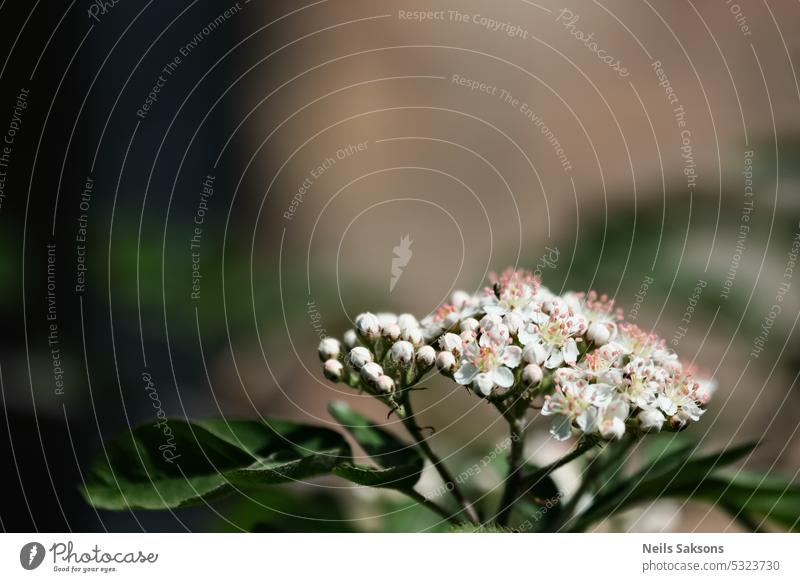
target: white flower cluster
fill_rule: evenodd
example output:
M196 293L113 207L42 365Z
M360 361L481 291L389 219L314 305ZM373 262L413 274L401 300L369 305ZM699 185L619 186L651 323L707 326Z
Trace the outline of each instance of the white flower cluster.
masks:
M332 338L323 339L318 349L326 378L363 389L393 404L395 394L417 383L433 366L459 384L471 387L478 395L491 399L519 397L533 401L543 396L542 414L554 417L550 433L560 441L569 437L574 429L606 439L619 438L628 430L639 432L683 428L690 421L698 420L715 387L713 380L695 380L661 338L622 321L622 313L609 298L592 293L569 293L559 296L548 291L530 272L510 269L490 280L493 285L474 295L461 291L454 293L451 301L420 322L411 314L360 314L341 342Z

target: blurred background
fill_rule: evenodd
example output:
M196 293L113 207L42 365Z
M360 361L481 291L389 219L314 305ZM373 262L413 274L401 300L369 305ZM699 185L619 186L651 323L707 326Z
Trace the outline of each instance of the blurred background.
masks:
M339 336L362 310L429 314L456 289L477 290L488 273L510 265L538 270L552 291L594 289L611 295L639 326L660 333L682 357L720 382L709 412L684 435L705 448L764 438L746 466L796 479L800 462L797 323L800 301L795 273L800 225L800 91L796 63L800 48L800 6L789 2L529 2L345 1L291 2L81 2L0 3L0 131L5 137L0 160L0 343L0 474L4 478L0 525L5 531L206 531L252 529L279 531L419 531L439 521L392 492L367 491L331 477L203 507L170 512L100 512L85 505L78 492L84 469L106 440L156 416L145 379L150 377L167 416L281 417L334 426L325 406L337 398L382 421L386 410L368 397L324 382L315 349L321 336ZM458 473L487 453L506 433L492 408L443 380L419 395L418 413L437 430L432 442ZM600 528L693 531L737 531L729 516L703 506L665 501ZM542 463L567 449L547 438L547 420L538 423L526 450ZM467 488L493 488L501 480L500 471L482 473ZM556 476L567 492L575 480L566 468ZM420 490L440 485L427 471ZM393 278L393 258L405 264Z

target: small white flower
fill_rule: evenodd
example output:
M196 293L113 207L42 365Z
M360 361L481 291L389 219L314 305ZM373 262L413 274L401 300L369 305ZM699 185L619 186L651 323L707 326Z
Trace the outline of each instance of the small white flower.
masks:
M400 364L406 364L410 363L414 356L414 346L408 341L401 340L393 344L390 350L390 356L392 360Z
M633 357L623 369L624 377L620 386L620 391L632 405L642 408L652 407L661 386L670 380L668 372L656 366L649 360L637 357Z
M330 359L324 362L323 371L326 378L334 382L340 381L343 375L344 371L344 367L342 363L335 359Z
M697 378L696 381L697 386L696 387L694 396L697 401L702 404L707 404L717 389L718 388L718 384L716 380L712 378Z
M460 356L463 350L464 345L461 337L453 333L447 333L439 338L439 344L441 349L451 353L456 356Z
M488 291L483 299L483 308L486 313L498 316L512 315L514 320L523 321L529 319L531 314L537 306L537 299L538 283L530 272L509 269L496 279L493 289Z
M556 383L556 391L551 395L547 395L541 412L545 416L554 414L555 417L551 426L551 435L558 440L565 440L570 437L573 421L584 433L591 434L597 429L600 414L598 409L609 405L613 396L613 390L610 386L602 384L589 384L578 371L568 368L560 368L554 375Z
M695 399L696 388L695 383L690 377L682 375L675 375L665 385L661 387L655 401L656 406L668 417L679 416L683 426L688 420L697 421L704 412L700 407Z
M423 319L421 323L421 328L423 335L427 340L431 340L437 337L446 331L454 327L462 321L466 319L471 318L480 311L480 300L463 292L457 292L453 294L453 302L448 304L443 305L432 314Z
M626 401L617 399L613 401L601 410L599 416L597 424L597 429L601 436L606 439L620 439L624 435L626 427L625 422L630 410L628 403Z
M320 359L324 362L330 359L337 359L341 352L341 344L337 339L329 337L321 339L318 349Z
M361 336L371 339L377 337L380 333L381 326L378 317L371 313L367 312L357 316L355 320L355 325L356 329Z
M576 366L586 377L600 383L608 384L618 387L622 382L623 370L618 367L621 361L620 357L622 353L620 348L614 344L608 344L584 355L584 358Z
M543 362L544 366L551 369L559 367L565 362L570 365L575 365L579 354L576 337L584 333L586 328L585 321L580 317L564 313L557 307L553 307L549 314L539 313L534 315L534 320L519 332L519 340L525 346L537 344L541 347L546 357Z
M615 301L606 295L599 296L595 291L591 291L587 294L569 292L564 295L562 299L575 313L579 314L586 320L588 328L586 337L597 345L602 345L616 338L618 331L618 323L622 318L621 310L614 307Z
M624 353L643 358L650 358L656 350L664 349L664 341L655 334L646 332L634 324L621 324L619 327L619 333L615 342L622 347Z
M361 346L357 346L350 351L348 355L348 362L355 370L359 370L366 364L373 361L373 354L365 347Z
M483 334L478 343L471 343L466 347L462 356L461 365L454 375L455 381L462 385L472 385L478 393L488 397L494 387L509 388L514 384L514 375L511 370L519 365L521 361L521 349L516 346L511 346L505 343L496 342L487 334Z

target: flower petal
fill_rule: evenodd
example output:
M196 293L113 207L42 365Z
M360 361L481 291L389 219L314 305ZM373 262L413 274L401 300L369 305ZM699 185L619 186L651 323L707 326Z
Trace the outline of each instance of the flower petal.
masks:
M488 396L491 392L494 387L494 383L490 374L486 373L476 374L473 384L474 389L480 394L484 396Z
M456 382L461 385L469 385L475 378L478 373L478 368L472 364L467 362L462 365L455 373L453 377Z
M550 429L550 433L556 440L561 441L567 440L571 435L571 420L565 416L557 416L553 421Z
M563 355L561 350L556 349L551 352L544 366L551 369L559 367L564 361Z
M570 338L565 344L562 349L564 361L573 366L576 362L579 352L577 345L574 339Z
M509 346L503 351L502 360L504 365L510 368L516 368L520 364L522 357L522 351L520 347L514 346Z
M514 382L514 376L510 369L504 366L501 366L493 370L492 375L492 379L494 383L503 388L508 388L512 386Z

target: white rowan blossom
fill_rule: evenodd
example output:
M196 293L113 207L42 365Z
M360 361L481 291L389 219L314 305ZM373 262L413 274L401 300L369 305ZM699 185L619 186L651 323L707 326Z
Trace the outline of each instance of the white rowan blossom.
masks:
M532 319L519 333L519 340L524 346L533 345L533 350L540 348L543 356L542 362L547 369L557 368L565 362L570 365L574 365L579 355L577 341L586 330L586 321L580 316L574 315L564 304L557 302L550 307L550 313L539 311L532 314Z
M477 392L485 396L489 395L495 387L510 388L514 383L515 379L512 370L521 363L522 350L519 346L509 345L509 331L503 324L488 321L484 332L477 341L471 343L466 346L462 355L461 365L454 375L456 382L462 385L472 385Z
M714 379L694 378L662 338L623 321L621 312L608 297L594 292L553 295L530 272L510 269L490 279L490 286L472 294L457 290L446 303L421 321L411 314L363 313L355 319L355 329L346 330L342 341L327 337L320 342L319 353L326 379L345 382L353 388L359 388L395 407L399 395L419 382L434 365L440 373L495 403L514 398L541 408L542 415L552 417L551 435L562 441L575 432L606 440L622 438L626 433L640 434L664 430L678 430L699 419L716 388Z

